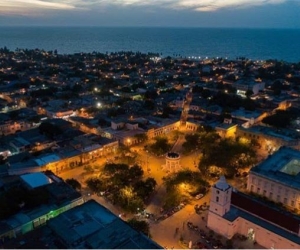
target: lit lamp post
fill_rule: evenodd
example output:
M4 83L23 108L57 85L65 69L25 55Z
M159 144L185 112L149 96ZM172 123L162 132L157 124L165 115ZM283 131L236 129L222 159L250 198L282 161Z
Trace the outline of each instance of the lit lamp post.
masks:
M128 147L130 145L131 141L128 137L127 141Z
M97 103L97 108L101 108L101 106L102 106L100 102Z

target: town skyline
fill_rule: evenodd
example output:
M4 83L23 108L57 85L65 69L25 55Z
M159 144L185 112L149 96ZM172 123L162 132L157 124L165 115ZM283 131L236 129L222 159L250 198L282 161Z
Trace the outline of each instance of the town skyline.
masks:
M170 0L164 1L125 0L115 1L87 1L73 0L63 1L15 0L11 1L5 0L0 1L0 20L1 26L78 26L141 27L177 27L240 28L269 28L300 29L300 22L298 15L300 8L298 1L290 0L270 0L266 1L258 0L253 1L245 0L239 1L233 0L227 1L213 0L197 1Z

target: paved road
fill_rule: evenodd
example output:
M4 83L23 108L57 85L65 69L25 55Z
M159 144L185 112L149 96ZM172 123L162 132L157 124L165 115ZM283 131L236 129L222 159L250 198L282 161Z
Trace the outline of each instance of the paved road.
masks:
M207 231L209 230L204 226L206 225L207 211L204 212L200 215L195 212L194 207L195 203L200 205L203 204L205 200L194 202L190 205L186 205L185 207L168 218L156 224L152 224L150 226L152 238L161 245L165 247L171 248L173 247L177 249L183 248L179 241L181 237L187 243L191 241L193 244L200 240L200 236L194 231L189 229L187 226L187 222L191 222L196 225L200 228ZM178 233L176 233L176 228L179 228ZM202 217L206 218L203 221Z

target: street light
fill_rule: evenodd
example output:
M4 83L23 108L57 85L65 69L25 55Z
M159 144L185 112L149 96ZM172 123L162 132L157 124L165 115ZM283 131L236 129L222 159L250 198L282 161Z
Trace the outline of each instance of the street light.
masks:
M97 104L98 109L99 108L101 107L101 103L99 101Z

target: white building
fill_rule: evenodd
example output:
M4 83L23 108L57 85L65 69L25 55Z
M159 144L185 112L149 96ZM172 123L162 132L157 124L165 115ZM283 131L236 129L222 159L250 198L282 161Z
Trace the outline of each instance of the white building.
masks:
M242 96L246 96L246 92L249 90L251 90L255 96L256 95L258 94L260 90L264 90L265 86L265 84L264 82L243 80L238 80L240 81L235 82L233 86L237 89L237 94Z
M273 201L281 203L290 208L300 210L300 151L291 148L285 147L281 147L281 148L256 167L252 168L249 174L247 186L247 190L265 197Z
M250 240L257 243L265 248L298 249L300 248L300 232L299 228L300 222L300 217L282 210L277 207L266 204L256 198L250 196L234 190L226 181L224 175L220 179L212 188L209 212L207 226L217 233L230 239L236 234L244 235Z

